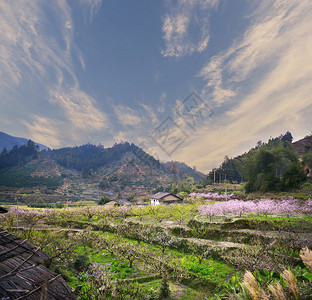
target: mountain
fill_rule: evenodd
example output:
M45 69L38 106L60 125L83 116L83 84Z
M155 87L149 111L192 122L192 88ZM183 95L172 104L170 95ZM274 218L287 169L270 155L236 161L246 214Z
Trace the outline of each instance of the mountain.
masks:
M0 153L5 147L9 152L15 145L19 146L27 144L28 140L29 139L24 138L16 137L10 135L3 132L0 132ZM42 150L47 149L49 148L44 145L36 143L36 145L38 145L41 151Z
M296 151L300 157L302 156L305 151L312 151L312 135L308 135L308 136L295 142L293 142L293 145Z
M195 182L199 182L207 178L207 175L204 174L198 171L197 171L195 167L192 168L187 165L183 162L173 161L167 161L169 162L162 163L162 168L166 173L171 174L177 179L182 180L183 176L192 177L193 177Z
M29 203L67 201L76 201L80 199L96 200L106 194L121 197L144 196L161 191L169 191L172 183L183 176L192 177L197 181L206 176L180 162L161 163L136 145L125 142L106 148L89 144L76 147L72 147L43 151L38 151L34 143L28 140L27 144L15 147L9 151L2 151L0 155L0 201L8 201L14 199L19 195L24 202ZM177 178L172 171L172 164L177 168Z
M52 202L85 199L96 200L106 194L120 197L143 196L160 191L169 191L173 182L184 177L193 177L197 183L206 176L181 162L173 162L161 163L133 143L123 142L107 148L88 144L76 147L69 147L44 151L38 151L35 143L26 139L14 137L4 133L0 133L0 149L8 149L0 152L0 202L14 199L19 195L28 203L37 202Z

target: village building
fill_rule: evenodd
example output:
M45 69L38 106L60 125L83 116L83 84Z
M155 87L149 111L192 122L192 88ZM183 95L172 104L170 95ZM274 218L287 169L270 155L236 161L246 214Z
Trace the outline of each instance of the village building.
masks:
M183 203L183 199L171 193L165 192L159 192L151 196L150 201L151 205L155 205L154 206L161 204L174 204Z
M125 199L116 199L112 200L106 203L105 206L128 206L133 205L133 203Z

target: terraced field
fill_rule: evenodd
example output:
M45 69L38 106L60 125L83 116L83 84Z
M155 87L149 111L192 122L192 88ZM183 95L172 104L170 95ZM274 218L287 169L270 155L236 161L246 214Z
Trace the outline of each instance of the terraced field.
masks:
M307 215L296 216L274 215L253 215L249 214L239 217L231 215L215 216L212 222L197 212L197 204L156 207L87 207L71 209L49 210L42 212L30 211L20 214L19 228L14 227L16 214L1 215L1 226L26 238L31 242L39 246L52 257L48 265L62 274L80 299L98 299L105 296L113 297L113 293L117 293L126 299L156 299L162 291L170 294L172 299L214 299L227 296L233 276L242 276L246 269L252 271L265 269L280 272L289 267L303 266L298 254L304 246L312 247L312 218ZM105 284L106 288L101 289Z

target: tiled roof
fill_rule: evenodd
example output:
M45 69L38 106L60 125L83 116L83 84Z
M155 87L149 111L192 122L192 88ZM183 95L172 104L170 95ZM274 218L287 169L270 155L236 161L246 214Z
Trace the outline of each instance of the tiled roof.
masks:
M165 197L169 195L171 195L178 198L178 199L183 200L183 199L171 193L165 192L159 192L151 196L151 199L155 199L160 200Z
M75 297L62 277L58 274L50 270L43 266L38 264L48 259L48 255L36 247L26 242L28 241L17 237L0 228L0 299L25 299L29 300L44 299L75 299Z

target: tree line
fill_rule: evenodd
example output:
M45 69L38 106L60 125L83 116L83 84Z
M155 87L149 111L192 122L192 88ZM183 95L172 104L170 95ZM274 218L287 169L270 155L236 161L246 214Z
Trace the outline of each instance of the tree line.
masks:
M56 160L57 163L66 168L74 169L82 172L85 177L91 176L93 172L102 167L107 166L113 162L122 159L122 157L128 153L132 153L135 155L144 151L135 145L136 144L125 142L121 143L117 144L110 148L105 148L101 145L97 146L90 144L83 145L78 147L70 147L53 150L50 153L51 157ZM145 154L143 162L144 163L148 164L152 167L159 169L160 165L158 161L151 156L144 152ZM139 155L137 159L141 159Z
M224 180L226 175L226 179L232 182L246 182L245 188L246 192L261 191L265 192L270 191L283 191L292 188L298 188L302 182L306 180L307 176L304 170L304 166L312 166L312 152L307 152L303 154L302 160L300 160L296 151L292 143L293 137L288 130L285 134L275 138L269 139L267 143L259 141L255 147L242 155L232 158L226 156L220 167L213 170L209 173L208 178L210 182L215 181Z
M27 144L23 145L22 144L19 148L16 144L9 153L5 147L0 154L0 169L9 168L16 166L22 166L24 165L33 159L36 159L38 156L39 146L34 143L33 141L29 140L28 140Z

